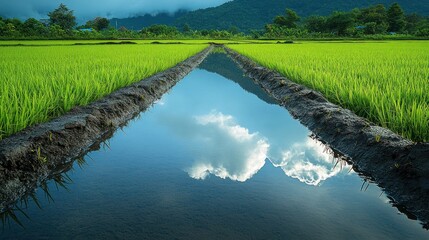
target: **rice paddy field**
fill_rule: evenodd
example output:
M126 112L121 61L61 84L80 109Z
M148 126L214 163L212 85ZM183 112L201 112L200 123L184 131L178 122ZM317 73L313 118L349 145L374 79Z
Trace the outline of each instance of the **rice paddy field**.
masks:
M394 131L409 139L420 142L429 142L429 41L391 41L389 42L369 42L355 43L333 42L305 42L294 44L274 44L258 45L252 44L232 45L228 47L254 60L265 67L278 71L291 80L300 83L317 90L324 94L329 100L353 111L357 114Z
M390 129L414 141L429 142L429 50L429 41L351 42L300 42L293 44L273 44L278 41L241 41L217 40L216 43L227 44L231 48L267 67L277 71L292 80L322 92L328 99L382 126ZM121 40L110 41L94 40L63 40L61 41L0 41L0 140L29 126L47 121L68 111L74 106L87 104L116 90L171 67L205 48L210 40L131 40L137 44L127 45L89 45L110 42L121 42ZM171 45L167 44L149 44L155 41L161 43L184 43Z
M167 69L203 50L208 45L200 44L198 45L100 45L78 46L38 46L0 47L0 140L29 126L46 121L65 113L75 106L84 105L101 98L117 89L128 85Z

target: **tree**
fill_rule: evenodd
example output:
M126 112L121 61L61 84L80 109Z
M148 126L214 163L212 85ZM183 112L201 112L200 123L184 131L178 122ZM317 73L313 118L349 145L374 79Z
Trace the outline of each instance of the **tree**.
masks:
M354 22L354 19L352 14L348 12L335 12L330 16L329 16L326 23L329 30L336 33L336 34L341 36L348 35L349 31L353 26Z
M232 35L236 35L240 33L240 31L238 27L233 25L229 27L228 32L232 34Z
M6 27L6 23L0 19L0 36L4 36L5 35Z
M383 4L380 4L366 8L361 9L357 14L357 20L363 24L371 22L375 22L377 24L381 24L385 22L387 22L387 13L386 9Z
M16 36L20 33L16 30L16 27L11 23L7 23L5 26L4 31L4 35L7 36Z
M285 17L283 16L276 16L273 21L274 24L280 26L285 26L287 25L287 21Z
M286 27L291 28L295 28L297 27L297 23L300 19L296 12L290 9L286 9L286 20L287 24Z
M187 23L184 24L182 29L184 33L188 33L192 31L190 25Z
M408 33L415 33L419 28L420 27L425 24L425 18L415 13L408 15L405 17L406 21L405 29L404 30Z
M167 37L173 37L179 34L179 32L176 27L169 26L165 25L153 25L146 28L143 28L139 33L146 37L158 37L162 36Z
M314 32L321 33L326 32L326 17L320 16L309 16L305 21L305 26L310 32Z
M72 29L76 24L76 19L74 15L73 16L73 11L68 9L64 4L60 4L58 8L48 14L48 15L50 19L50 24L52 25L56 25L60 26L63 30L69 31L73 30Z
M6 24L10 24L14 26L13 28L16 33L22 32L22 29L23 25L22 21L16 18L11 18L13 19L6 19L5 22Z
M100 31L108 28L108 27L110 23L110 21L106 18L105 18L98 17L93 20L93 28L98 31Z
M28 18L23 24L22 29L22 33L27 36L41 36L45 34L46 34L47 30L45 26L40 22L37 20L33 18Z
M274 24L282 27L291 28L295 28L297 27L297 23L300 19L296 12L290 9L286 9L286 13L285 16L276 16L273 21Z
M61 26L54 24L49 26L49 32L51 37L54 38L62 38L66 36L66 32L65 31Z
M360 26L364 26L363 30L365 34L382 34L386 32L388 27L387 18L387 13L386 9L383 4L378 4L378 5L367 7L369 8L357 9L356 12L356 18L357 24L360 24Z
M390 32L401 32L404 28L406 23L404 13L402 9L398 3L393 3L388 10L387 15L389 27L388 30Z

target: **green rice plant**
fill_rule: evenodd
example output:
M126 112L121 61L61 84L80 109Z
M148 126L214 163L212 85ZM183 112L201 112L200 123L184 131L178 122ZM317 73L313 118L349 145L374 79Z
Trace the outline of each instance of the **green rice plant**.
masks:
M68 111L74 106L85 105L106 95L122 87L126 86L174 66L179 62L184 60L204 49L208 45L98 45L88 46L74 46L0 47L0 139L10 135L32 125L47 121Z
M297 44L239 45L230 45L229 47L249 57L264 66L277 71L292 80L317 90L324 94L329 100L353 111L357 114L367 118L381 126L388 128L411 140L425 142L429 141L429 41L391 41L389 42L368 42L356 43L334 42L304 42Z

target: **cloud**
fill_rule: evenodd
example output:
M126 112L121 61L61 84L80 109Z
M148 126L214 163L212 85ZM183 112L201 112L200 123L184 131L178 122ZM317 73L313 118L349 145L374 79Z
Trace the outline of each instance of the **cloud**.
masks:
M283 152L283 156L280 162L272 161L273 165L282 169L287 176L298 179L300 181L309 185L317 186L327 179L337 175L343 170L341 166L335 166L335 161L336 161L330 151L319 141L309 137L305 143L294 144L290 149Z
M223 114L218 112L213 112L203 116L199 116L195 118L196 124L200 127L195 131L202 135L197 136L202 143L204 150L200 153L192 167L187 170L189 176L195 179L204 179L211 174L224 179L228 178L235 181L243 182L249 179L255 174L264 166L269 146L266 140L257 133L250 133L249 130L237 124L232 116Z
M194 127L194 136L203 146L203 151L199 152L197 159L192 167L187 170L189 176L195 179L204 179L211 175L224 179L228 179L243 182L251 178L263 167L271 152L277 152L278 149L272 149L268 139L258 133L250 133L249 130L237 124L232 116L217 112L212 113L194 118L198 127ZM319 141L312 138L308 137L305 142L293 144L289 149L283 151L280 160L268 159L274 166L279 168L288 176L296 179L308 185L319 186L322 182L347 170L342 168L341 163L336 166L336 160L329 149Z
M0 0L0 16L10 18L15 17L25 19L32 17L39 18L47 18L47 13L58 7L59 3L63 3L70 8L69 9L73 10L78 19L85 20L91 19L97 16L107 17L111 18L116 17L127 17L141 15L148 13L152 14L160 12L174 12L181 9L192 10L216 6L229 1L230 0L208 0L204 1L198 0L179 0L175 1L167 0L159 0L155 1L151 0L105 0L101 2L97 0L39 0L35 1L31 0Z

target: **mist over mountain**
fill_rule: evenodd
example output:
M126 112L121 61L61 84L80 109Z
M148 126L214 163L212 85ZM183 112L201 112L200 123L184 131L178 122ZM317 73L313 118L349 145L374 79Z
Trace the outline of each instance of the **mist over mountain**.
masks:
M101 1L97 0L0 0L0 16L4 18L18 18L22 20L30 18L47 18L47 14L53 10L61 4L65 4L69 9L73 10L78 22L83 23L96 17L119 18L125 18L137 16L143 16L146 14L167 13L171 14L181 9L192 10L200 9L210 7L217 6L230 0L170 0L105 0Z

